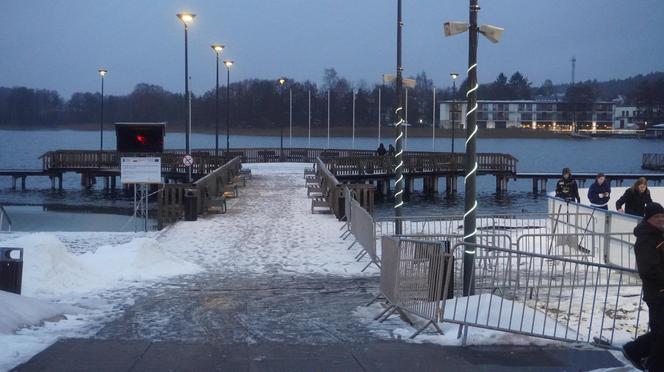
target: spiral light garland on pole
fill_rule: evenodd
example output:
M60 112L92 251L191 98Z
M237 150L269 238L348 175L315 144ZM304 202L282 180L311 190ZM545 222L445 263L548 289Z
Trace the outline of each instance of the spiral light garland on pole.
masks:
M450 36L469 31L468 84L469 89L466 94L468 109L466 115L466 133L464 167L465 171L464 182L465 187L464 238L465 247L464 252L463 295L468 296L474 294L473 276L475 253L475 247L477 231L476 224L476 212L478 208L476 197L476 178L478 167L476 152L476 138L478 130L477 121L477 90L479 86L477 79L477 55L478 33L482 34L493 43L497 43L502 35L503 29L494 26L484 25L478 27L477 18L480 8L477 0L470 0L470 6L469 23L459 22L448 22L444 24L444 36Z
M403 171L403 151L402 144L404 119L403 118L402 95L402 67L401 63L402 57L401 53L402 33L403 24L402 19L402 0L397 0L397 63L396 80L395 78L397 102L395 110L395 116L396 120L395 127L395 145L396 149L395 156L395 175L396 179L395 184L395 203L394 207L396 220L395 223L395 232L397 235L401 234L401 223L400 218L403 213L402 209L403 205L404 182Z

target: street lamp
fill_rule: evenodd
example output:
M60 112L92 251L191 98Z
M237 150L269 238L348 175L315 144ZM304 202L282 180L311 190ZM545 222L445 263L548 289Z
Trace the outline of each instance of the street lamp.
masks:
M284 161L283 142L283 120L280 120L280 161ZM286 79L282 77L283 78L279 78L278 82L280 86L281 92L280 96L283 103L283 98L284 84L286 83Z
M468 70L469 88L467 92L466 134L465 151L465 190L464 237L464 242L469 244L465 246L463 263L464 271L463 296L474 294L474 286L471 282L474 265L476 236L477 232L476 225L476 212L478 205L476 199L476 173L478 168L476 152L476 136L478 129L476 122L478 105L477 100L477 90L479 86L477 82L477 55L478 33L482 34L493 43L497 43L500 39L504 30L501 28L489 25L477 26L477 16L480 9L477 0L470 0L469 23L459 22L448 22L444 24L444 36L450 36L464 32L469 30L469 53Z
M230 72L231 68L234 64L234 61L230 60L224 60L223 62L227 69L226 105L226 151L228 156L230 149L230 134L229 130L230 126Z
M190 156L190 134L191 130L190 111L189 79L188 66L188 30L189 26L193 21L195 17L195 14L186 12L188 13L178 13L177 17L181 20L184 25L185 45L185 95L185 126L186 154ZM187 179L190 183L192 179L191 174L191 166L188 166Z
M216 87L215 118L215 157L218 157L219 143L219 138L218 140L219 132L218 128L219 124L219 59L220 55L223 51L225 45L219 44L212 44L211 47L215 53L216 59Z
M456 73L451 73L450 75L453 81L453 91L452 96L453 94L452 101L453 99L452 106L452 114L451 112L452 119L451 152L453 153L455 152L454 148L455 142L454 144L455 138L455 123L456 101L456 80L460 74Z
M395 111L396 122L395 125L395 144L396 148L395 159L395 203L394 207L395 211L395 234L400 235L402 231L402 227L400 218L403 213L402 209L403 205L404 182L403 171L403 154L402 139L404 135L402 123L404 123L402 101L402 52L401 48L402 40L402 30L403 26L402 17L402 0L397 0L397 53L395 86L397 99Z
M104 78L108 71L109 70L103 69L99 69L98 72L101 78L101 92L100 115L100 151L103 151L103 128L104 106Z

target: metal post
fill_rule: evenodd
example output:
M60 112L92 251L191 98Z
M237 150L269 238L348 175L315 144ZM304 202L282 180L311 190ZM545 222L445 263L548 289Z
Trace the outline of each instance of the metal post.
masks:
M328 90L328 96L327 115L327 147L329 150L330 146L330 90Z
M187 129L190 134L191 132L191 122L192 124L191 115L192 115L191 108L191 91L189 91L188 96L188 125ZM188 177L190 183L193 180L192 175L192 166L188 166ZM191 77L189 77L189 82L191 82ZM189 136L189 140L190 138L192 136ZM187 153L190 154L190 152Z
M227 67L227 76L226 99L226 151L228 156L230 149L230 108L230 67Z
M404 145L403 147L405 152L407 150L408 138L408 128L410 125L408 118L408 88L406 88L405 91L405 98L404 102L405 108L404 112L405 116L404 140Z
M467 103L468 111L466 115L466 139L465 170L465 202L464 225L464 242L472 246L465 246L464 253L463 293L465 297L474 293L474 286L471 282L473 276L475 253L476 231L476 211L477 207L476 194L476 173L477 169L476 152L476 139L477 127L476 123L478 82L477 81L477 51L478 35L477 16L480 8L477 0L470 0L469 19L469 49L468 76L469 82L467 96Z
M104 77L102 74L101 79L101 93L100 124L100 151L103 151L103 128L104 106Z
M397 99L395 113L396 117L395 130L395 144L396 148L395 159L395 175L396 179L395 184L395 205L394 205L396 221L395 222L395 234L401 234L402 228L400 218L402 215L404 185L403 168L403 149L402 145L403 133L403 125L404 121L403 117L402 96L402 74L401 57L402 29L403 25L402 18L402 0L397 0L397 67L395 83L396 85L396 93Z
M433 93L432 98L432 151L435 152L435 136L436 116L436 89L434 86L432 89Z
M453 95L452 100L453 98L452 107L452 125L451 152L453 153L455 152L454 148L455 134L455 122L456 102L456 87L455 80L453 80Z
M308 94L308 143L307 148L311 148L311 92L309 89Z
M289 88L289 148L292 148L292 88Z
M381 87L378 87L378 143L380 146L381 140L381 120L382 112L381 97Z
M218 157L219 143L219 85L219 53L215 51L216 55L216 91L215 89L216 94L215 109L215 157Z
M356 98L356 94L355 90L353 90L352 103L352 148L354 151L355 147L355 116Z
M185 86L185 128L186 154L190 156L190 106L189 85L188 62L188 27L185 22ZM191 165L188 168L188 177L187 181L191 183Z

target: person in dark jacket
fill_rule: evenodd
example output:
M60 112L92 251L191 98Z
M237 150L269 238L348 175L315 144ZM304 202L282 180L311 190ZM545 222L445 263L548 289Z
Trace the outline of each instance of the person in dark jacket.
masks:
M602 173L597 173L596 180L589 188L587 196L593 207L599 208L603 209L608 210L608 204L610 197L611 190L610 183L606 181L605 175Z
M624 212L631 215L640 216L644 216L646 204L652 203L650 192L647 187L647 181L645 177L640 177L633 186L626 190L620 199L616 203L616 209L620 212ZM623 204L625 207L623 210Z
M636 368L652 371L664 371L664 208L658 203L649 203L645 209L645 217L633 231L637 239L634 247L639 275L642 281L643 289L643 299L648 306L650 331L623 346L623 354Z
M387 152L387 150L385 148L383 143L381 143L376 151L376 152L378 156L384 156Z
M556 191L555 196L563 199L568 202L571 201L576 201L578 204L580 201L578 190L577 182L573 179L570 168L564 168L562 172L562 178L557 182L556 187Z
M394 156L395 154L395 149L393 145L391 143L388 148L388 152L390 156Z

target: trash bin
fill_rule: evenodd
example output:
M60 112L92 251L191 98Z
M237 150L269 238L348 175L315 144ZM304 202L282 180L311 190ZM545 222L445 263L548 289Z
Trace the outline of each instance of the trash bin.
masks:
M21 294L22 273L23 265L23 248L0 247L0 290L14 293Z
M184 198L184 217L185 221L196 221L198 213L197 209L198 203L198 193L197 189L185 189Z

